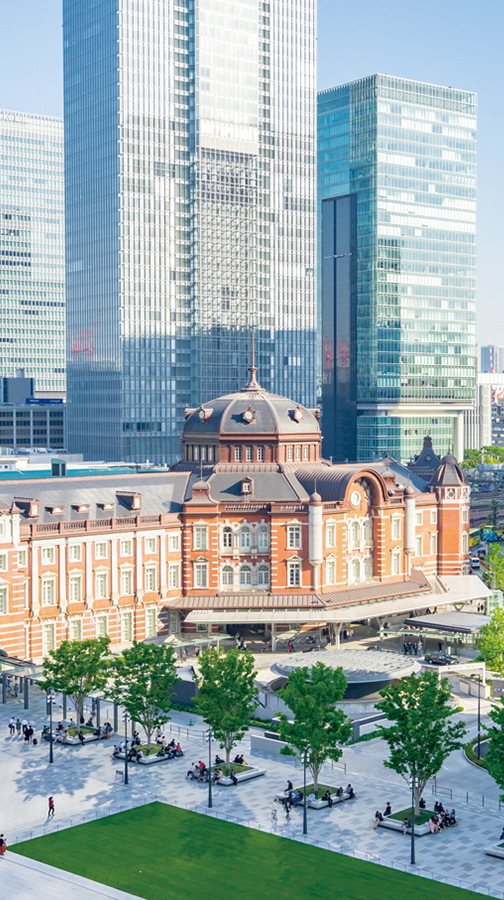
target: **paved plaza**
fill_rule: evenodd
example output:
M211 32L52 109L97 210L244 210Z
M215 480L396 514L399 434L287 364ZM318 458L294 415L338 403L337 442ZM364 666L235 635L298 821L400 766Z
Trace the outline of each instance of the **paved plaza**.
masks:
M207 813L208 786L186 780L185 775L190 763L209 756L202 723L198 716L174 711L171 732L179 736L186 757L149 767L130 765L130 784L126 786L117 775L124 767L120 762L111 759L113 740L72 748L54 744L55 764L48 764L48 744L44 742L35 747L25 747L19 737L10 738L7 723L12 714L24 717L20 698L0 707L0 763L2 771L0 829L12 843L158 799L198 812ZM504 861L484 856L484 848L498 839L504 823L504 810L500 812L497 788L488 773L473 766L457 751L448 759L436 782L443 805L456 807L459 826L441 834L419 838L416 842L418 872L440 881L445 880L504 898ZM336 785L353 783L358 799L323 811L308 810L309 841L409 871L409 839L401 834L372 828L374 812L391 802L393 811L407 807L410 798L406 784L381 763L387 752L384 744L376 739L345 748L343 759L346 769L325 767L322 782ZM287 778L301 785L303 772L290 760L250 756L250 738L246 738L238 748L248 759L267 771L266 776L237 787L214 787L214 814L295 839L302 839L302 810L294 810L288 822L280 809L277 824L271 825L271 805L274 795L285 786ZM75 876L8 854L0 862L2 884L8 888L8 896L21 900L32 895L35 885L38 898L68 896L69 876L75 885ZM27 717L39 733L46 720L43 695L35 687ZM83 880L79 887L79 898L131 896ZM476 727L476 701L464 700L464 717L473 735ZM48 795L55 797L56 813L54 820L46 820ZM103 702L102 721L112 717L112 707ZM429 806L432 788L430 784L425 794ZM214 743L213 754L219 749Z

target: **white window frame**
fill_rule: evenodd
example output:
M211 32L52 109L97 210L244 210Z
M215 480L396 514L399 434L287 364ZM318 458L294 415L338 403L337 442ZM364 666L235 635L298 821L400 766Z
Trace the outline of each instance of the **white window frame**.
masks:
M68 544L68 558L70 562L82 562L82 544Z
M391 563L391 575L401 575L401 556L400 551L396 550L392 552L391 558L392 556Z
M132 612L123 612L121 619L121 642L129 642L133 640L134 631L133 618Z
M289 560L287 563L287 587L302 587L302 568L301 561L297 560Z
M240 447L235 447L234 450L234 461L237 462L241 462L242 460L242 448Z
M287 549L302 549L302 524L293 523L288 525L287 526Z
M55 624L52 622L47 623L42 623L42 647L43 657L47 654L52 650L54 650L56 645L55 638Z
M18 550L18 567L21 568L25 568L27 565L27 550L25 549L20 549L22 550Z
M55 588L55 577L47 577L41 579L41 606L54 606L56 601L55 598L56 593ZM51 599L48 601L45 595L46 588L51 588L50 592L52 595Z
M401 540L401 518L398 516L391 516L391 540Z
M75 619L71 619L69 623L69 637L70 641L78 641L82 640L82 620L79 618Z
M253 447L246 447L245 455L245 459L248 463L253 461Z
M304 461L308 461L309 459L309 445L305 445L303 451L303 455Z
M180 589L180 563L173 563L169 565L168 575L169 581L169 589Z
M240 581L240 590L243 588L251 588L252 584L252 569L250 565L245 565L240 567L240 573L239 571Z
M221 586L223 591L228 591L233 589L234 583L234 572L232 566L224 566L221 571Z
M423 556L423 535L417 535L415 541L415 554L417 558Z
M437 524L438 519L437 516L437 509L431 509L430 512L430 524Z
M68 587L68 594L70 603L81 603L83 599L82 582L82 574L72 574L69 576ZM74 587L78 585L78 598L72 595L74 592Z
M333 557L331 557L326 560L326 585L334 585L336 582L336 559Z
M8 568L8 556L7 552L1 552L0 555L0 571L2 572L6 572Z
M4 584L0 585L0 614L3 615L8 614L8 609L9 605L8 600L8 586Z
M242 552L246 552L250 550L251 544L251 530L249 526L245 526L240 529L240 549Z
M170 534L168 540L168 546L169 552L174 552L180 550L180 536L177 532L177 534Z
M108 632L108 617L105 615L96 616L95 625L96 636L98 637L103 636L107 636ZM101 627L103 622L104 628Z
M326 524L325 528L326 540L325 545L332 548L336 546L336 524L333 522Z
M55 558L55 547L41 547L41 565L50 565L54 564Z
M132 543L133 543L131 538L125 538L120 540L120 557L128 557L132 555L133 549Z
M208 526L204 525L193 525L193 550L208 550Z
M150 536L146 536L144 540L144 550L146 555L151 555L156 553L156 548L157 542L155 537Z
M469 522L469 508L467 507L463 507L462 510L462 524L468 524Z
M269 534L269 530L267 526L259 526L257 533L257 537L258 549L259 553L268 552L269 548L270 538Z
M265 565L260 565L257 570L257 586L264 589L269 588L270 584L270 572L269 567Z
M438 537L437 532L435 532L430 534L430 551L431 555L437 555L438 549Z
M257 461L264 461L264 447L260 446L257 449Z
M463 531L461 537L461 550L462 554L468 554L469 552L469 535L467 531Z
M208 589L208 560L196 560L193 564L193 569L194 587L197 589Z
M287 457L289 462L294 460L294 449L292 445L291 444L288 448Z
M107 570L99 570L95 572L95 599L107 599L109 595L108 590L108 574ZM104 589L98 589L98 584L103 581L104 579Z
M354 584L360 583L361 579L361 570L360 561L357 557L350 560L349 567L349 583Z
M145 634L146 638L153 637L157 636L157 607L150 607L145 610Z
M120 596L131 596L133 593L133 569L131 568L121 569L120 578ZM123 591L123 579L128 577L130 581L130 591Z
M108 551L107 542L101 541L95 543L94 547L95 551L95 560L106 560L108 557Z
M372 579L374 573L373 560L373 556L368 556L363 559L364 579L367 581Z
M147 592L155 592L157 589L157 570L156 566L150 565L145 567L144 574L144 590ZM148 586L149 581L153 586Z
M297 446L296 449L296 461L301 461L302 457L302 450L301 446Z
M423 525L423 511L418 509L415 513L415 523L418 527Z
M231 549L233 541L233 535L232 530L230 526L224 526L221 536L221 544L223 549Z

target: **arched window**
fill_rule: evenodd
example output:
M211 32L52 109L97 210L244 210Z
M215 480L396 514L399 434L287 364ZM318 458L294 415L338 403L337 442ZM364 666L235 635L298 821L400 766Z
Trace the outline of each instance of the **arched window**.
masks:
M257 585L264 588L269 587L269 570L267 566L260 566L257 573Z
M350 575L349 579L351 583L358 583L360 580L360 561L357 559L352 559L350 566Z
M223 590L230 590L233 586L233 569L229 566L227 566L222 569L222 586Z
M240 536L240 544L241 550L246 551L250 549L250 530L247 526L241 529Z
M223 530L222 535L222 547L225 549L230 549L232 546L232 529L226 526Z
M251 579L252 573L250 566L242 566L240 570L240 587L250 587L251 583Z
M370 580L373 576L373 561L372 557L367 557L364 561L364 576L365 580Z
M269 544L269 533L267 527L261 526L258 530L258 546L259 552L263 552L268 550Z
M360 529L358 521L353 521L350 530L350 540L351 546L355 547L359 545L360 541Z

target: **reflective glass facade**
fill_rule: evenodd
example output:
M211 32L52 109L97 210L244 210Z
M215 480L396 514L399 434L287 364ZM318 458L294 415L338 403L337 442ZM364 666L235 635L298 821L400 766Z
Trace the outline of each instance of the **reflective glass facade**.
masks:
M405 460L420 451L424 433L437 435L436 449L461 453L462 411L474 402L476 357L475 310L476 240L476 94L378 74L318 94L319 272L319 308L321 312L323 423L338 409L338 368L355 358L352 433L345 453L332 429L323 427L326 455L364 461L388 451ZM343 252L350 252L353 268L351 300L355 319L355 345L337 345L338 337L327 308L340 302L334 288L344 264ZM330 199L352 197L355 205L355 249L339 251L332 242L332 217L323 211Z
M315 0L288 0L273 4L250 0L186 0L174 3L163 0L64 0L64 36L68 313L68 445L92 457L171 462L179 455L184 408L235 389L244 380L252 324L256 329L261 384L309 405L315 404L316 301L315 288Z
M0 375L14 375L17 369L24 369L26 376L34 378L37 393L64 395L65 389L65 324L63 123L61 119L4 110L0 111Z

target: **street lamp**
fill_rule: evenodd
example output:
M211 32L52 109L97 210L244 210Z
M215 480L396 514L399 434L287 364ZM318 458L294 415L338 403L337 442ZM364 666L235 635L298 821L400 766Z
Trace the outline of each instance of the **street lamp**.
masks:
M305 747L304 754L303 762L304 768L304 784L303 807L303 834L306 835L307 833L307 808L306 785L306 755L307 751Z
M477 755L479 761L481 758L480 736L481 720L481 713L480 692L480 688L481 684L480 677L478 674L478 708L477 706L478 712L478 735L477 744L478 746Z
M46 696L46 701L49 708L50 720L49 743L49 763L52 764L54 760L53 759L53 726L52 722L53 704L55 702L56 696L52 690L53 689L48 689Z
M412 774L411 781L411 852L410 863L412 866L416 866L415 857L414 827L415 825L415 801L414 792L415 780Z
M124 780L124 784L129 784L128 771L128 752L127 725L130 718L128 713L124 711L123 717L125 728L125 761Z
M208 794L208 807L212 808L213 804L212 793L212 784L211 761L212 757L211 752L211 743L212 733L210 727L208 730L209 760L208 771L208 783L209 787Z

